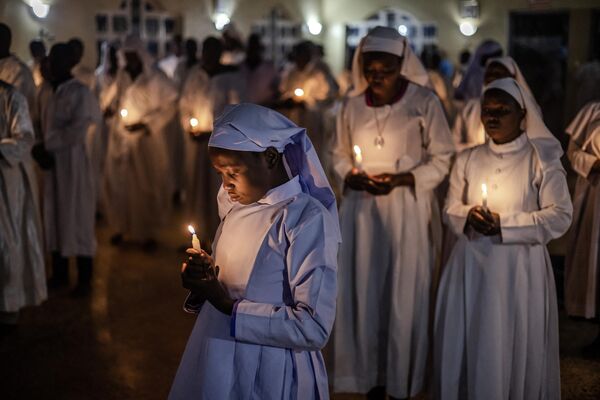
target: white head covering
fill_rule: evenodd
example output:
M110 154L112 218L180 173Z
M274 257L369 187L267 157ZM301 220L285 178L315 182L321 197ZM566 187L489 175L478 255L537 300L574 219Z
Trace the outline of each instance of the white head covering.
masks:
M585 152L589 146L592 140L594 140L596 135L600 133L600 102L590 102L583 107L566 129L566 133L571 136L571 140L583 143L581 147Z
M548 129L543 121L541 113L535 102L529 93L521 87L515 79L511 78L504 78L491 82L485 89L484 94L490 90L497 89L505 92L512 96L526 113L523 128L530 142L534 148L537 154L544 171L550 168L558 167L562 168L560 161L563 151L560 143Z
M418 58L412 50L406 38L393 28L378 26L362 38L355 52L352 67L352 78L353 88L349 95L352 96L357 96L363 93L367 89L368 85L363 73L363 54L367 52L382 52L392 54L402 58L401 74L408 80L412 82L425 87L432 88L428 73Z
M532 92L515 60L512 57L507 56L503 57L496 57L488 59L486 63L486 67L493 63L497 63L502 65L511 73L513 77L519 84L521 88L528 92L529 95L535 100Z
M124 68L126 64L125 55L126 52L135 52L138 56L143 64L143 73L148 73L152 69L154 61L152 56L150 54L146 49L145 44L139 36L134 34L129 34L125 39L118 53L119 61L122 67Z
M315 150L304 128L299 127L280 113L265 107L248 103L227 106L222 114L215 121L214 128L209 140L209 147L214 147L237 151L256 152L263 152L270 147L274 147L279 153L283 153L283 159L289 179L298 176L303 192L318 200L328 210L336 224L339 224L335 196L324 172ZM341 236L338 225L335 230L339 240Z

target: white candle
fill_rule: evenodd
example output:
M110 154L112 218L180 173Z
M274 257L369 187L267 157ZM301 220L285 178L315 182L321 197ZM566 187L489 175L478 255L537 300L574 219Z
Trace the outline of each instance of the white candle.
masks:
M484 182L481 186L482 196L482 207L487 211L488 209L487 205L488 197L488 193L487 186Z
M301 88L296 88L294 91L295 96L300 97L304 96L304 90Z
M198 251L201 251L201 247L200 242L195 232L195 230L191 224L190 226L189 224L188 229L192 235L192 248Z
M126 118L128 115L128 110L125 108L124 108L120 110L120 114L122 118Z
M354 152L355 168L359 170L360 171L362 171L362 160L363 162L362 152L359 146L358 145L354 145L353 150Z
M197 118L192 117L189 121L190 125L192 128L196 128L198 126L199 122Z

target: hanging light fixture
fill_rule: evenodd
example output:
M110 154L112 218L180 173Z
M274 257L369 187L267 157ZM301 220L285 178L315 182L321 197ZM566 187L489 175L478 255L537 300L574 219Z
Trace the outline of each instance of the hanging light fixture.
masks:
M37 17L42 19L47 17L48 13L49 13L50 5L44 3L40 0L30 0L29 2L29 6L31 7L33 14Z

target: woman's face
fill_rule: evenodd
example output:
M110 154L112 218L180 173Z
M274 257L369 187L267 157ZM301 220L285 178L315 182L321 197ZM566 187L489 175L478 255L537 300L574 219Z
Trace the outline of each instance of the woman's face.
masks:
M261 153L244 152L221 149L210 147L209 152L213 166L222 179L223 187L227 192L231 200L246 205L256 202L262 198L269 189L268 183L266 177L268 170L267 163Z
M509 143L521 135L521 122L525 115L525 112L511 95L499 89L493 89L485 92L482 102L481 109L481 120L487 134L496 144Z
M401 79L401 74L402 58L392 54L380 52L366 52L363 56L363 73L372 92L377 96L388 96L396 91L398 84Z
M502 64L498 62L491 62L486 68L484 78L484 84L487 85L496 80L511 77L515 78L506 67Z

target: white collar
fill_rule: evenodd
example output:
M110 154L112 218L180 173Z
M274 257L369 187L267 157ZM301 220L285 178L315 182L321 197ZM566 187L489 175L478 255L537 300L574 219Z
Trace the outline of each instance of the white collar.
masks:
M488 145L491 151L497 154L505 154L515 152L525 147L528 142L528 137L524 131L522 134L512 141L507 143L501 144L496 144L492 139L488 140Z
M291 198L297 195L302 192L302 189L299 181L299 177L295 176L294 178L281 185L274 188L268 191L263 198L258 201L259 204L264 204L273 205Z

